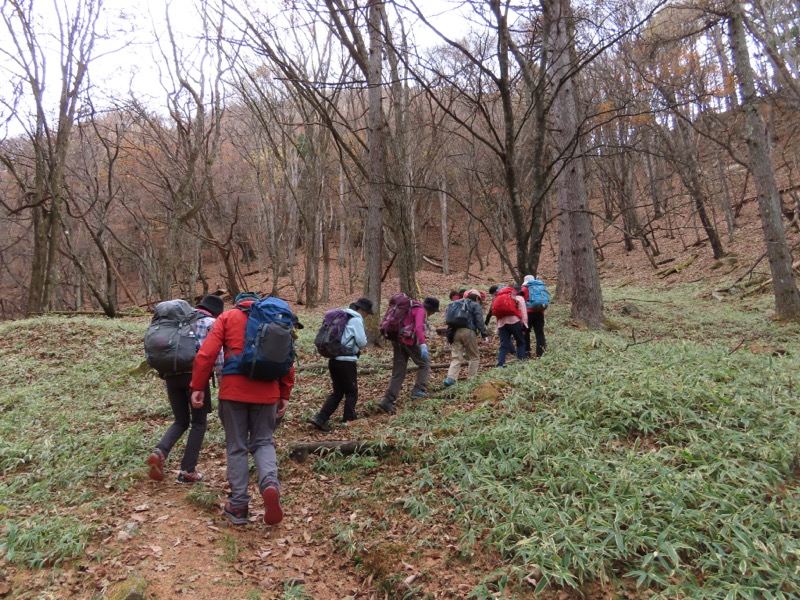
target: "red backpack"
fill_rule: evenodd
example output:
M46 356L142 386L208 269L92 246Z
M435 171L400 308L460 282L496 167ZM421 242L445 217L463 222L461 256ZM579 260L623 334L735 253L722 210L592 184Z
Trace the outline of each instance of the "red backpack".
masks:
M493 316L498 319L511 316L515 316L520 319L522 318L516 298L516 291L511 287L505 287L497 291L495 297L492 302L491 308L491 312Z

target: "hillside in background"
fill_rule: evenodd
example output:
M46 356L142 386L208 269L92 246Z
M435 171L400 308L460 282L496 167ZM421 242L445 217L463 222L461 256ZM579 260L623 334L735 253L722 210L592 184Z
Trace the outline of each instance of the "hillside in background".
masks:
M680 223L674 236L659 235L656 239L659 251L656 269L639 247L627 252L618 230L611 226L598 236L597 257L603 290L629 285L662 290L688 283L698 284L697 289L706 297L719 290L718 298L749 293L770 278L769 265L764 255L765 250L756 203L750 200L742 206L732 241L726 243L728 255L720 260L714 259L707 242L689 214L674 219ZM466 251L455 234L456 243L451 248L450 275L422 259L417 275L420 295L437 295L444 301L449 290L475 286L485 291L494 283L513 283L508 271L501 263L498 253L488 244L481 244L482 267L473 256L467 275ZM299 260L292 274L280 278L278 286L280 296L288 301L299 314L315 314L333 307L347 305L362 294L363 274L358 272L351 274L349 268L340 269L332 257L329 268L330 275L327 295L314 310L305 306L302 283L304 279L303 261ZM557 274L557 232L554 227L546 236L537 277L554 287ZM245 277L250 290L265 294L272 290L272 273L259 271ZM387 268L383 286L383 302L399 289L395 268ZM209 280L208 291L225 290L223 274L219 264L210 263L209 273L217 275ZM424 255L435 262L440 261L442 247L429 239ZM797 229L790 227L786 233L791 248L797 249L800 239ZM755 292L768 297L771 293L771 288L767 286ZM203 292L199 287L196 291L198 300ZM229 305L232 299L223 293Z

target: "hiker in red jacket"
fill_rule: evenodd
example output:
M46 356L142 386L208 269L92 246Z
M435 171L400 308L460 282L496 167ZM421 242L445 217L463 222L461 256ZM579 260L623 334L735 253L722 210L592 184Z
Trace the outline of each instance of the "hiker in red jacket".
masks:
M280 487L273 435L277 422L285 412L294 383L294 366L281 380L267 381L255 380L239 374L227 374L222 377L219 393L219 415L225 431L228 481L231 489L223 514L235 525L247 524L250 495L248 490L249 482L248 450L252 456L257 469L259 490L265 505L264 523L277 524L284 518L280 500ZM221 314L195 358L191 384L193 406L202 406L204 390L211 374L215 357L224 348L225 358L242 353L245 339L245 328L248 316L246 311L253 302L259 299L257 293L245 292L236 296L234 308Z

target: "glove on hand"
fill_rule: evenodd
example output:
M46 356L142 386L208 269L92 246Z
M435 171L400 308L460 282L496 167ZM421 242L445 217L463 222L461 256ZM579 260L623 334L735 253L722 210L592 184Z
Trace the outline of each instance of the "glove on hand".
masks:
M428 348L426 344L422 344L420 347L421 353L421 355L424 360L428 360L429 358L429 353Z

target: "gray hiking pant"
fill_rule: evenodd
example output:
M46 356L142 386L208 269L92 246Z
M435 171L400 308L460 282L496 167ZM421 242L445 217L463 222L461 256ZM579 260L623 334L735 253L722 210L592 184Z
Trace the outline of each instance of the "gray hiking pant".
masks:
M235 401L219 400L219 415L225 431L228 481L231 489L229 500L232 507L240 507L249 505L250 496L248 488L250 481L248 459L248 451L253 457L258 476L259 492L272 483L280 489L278 481L278 468L273 436L276 425L276 404L254 404Z
M401 390L407 372L409 359L413 361L419 368L414 386L412 390L412 396L416 393L426 393L431 370L430 359L422 359L420 344L415 344L411 346L401 342L393 341L393 355L392 374L389 385L384 395L384 400L391 403L395 402Z

